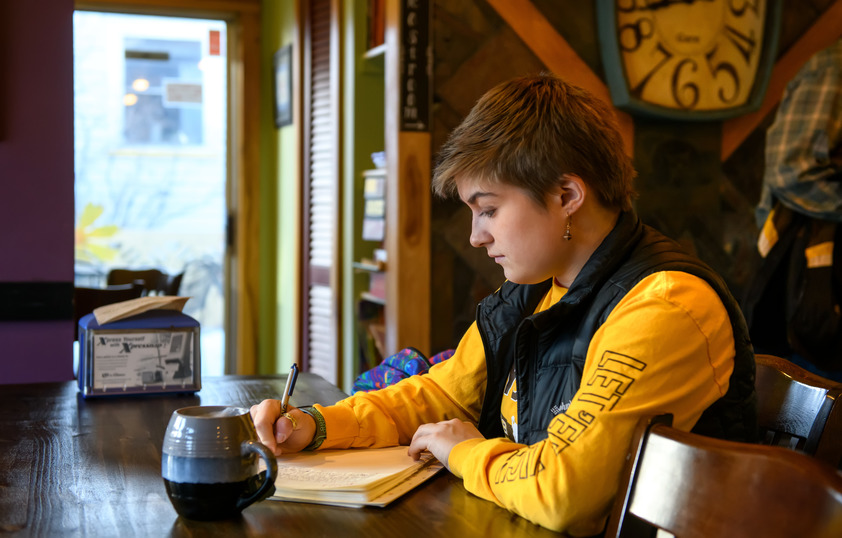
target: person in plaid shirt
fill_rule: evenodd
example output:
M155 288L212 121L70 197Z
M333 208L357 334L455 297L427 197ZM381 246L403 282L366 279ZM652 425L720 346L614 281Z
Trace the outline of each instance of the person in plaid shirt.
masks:
M830 47L814 55L788 84L773 124L767 132L764 183L760 201L756 213L758 225L763 227L776 200L793 210L820 219L842 222L842 39Z
M839 291L842 287L842 250L835 248L835 243L840 240L842 216L842 39L814 55L788 84L773 123L767 131L764 181L756 216L759 228L758 250L763 259L757 277L753 279L742 304L756 351L782 356L815 373L830 379L842 380L842 310Z

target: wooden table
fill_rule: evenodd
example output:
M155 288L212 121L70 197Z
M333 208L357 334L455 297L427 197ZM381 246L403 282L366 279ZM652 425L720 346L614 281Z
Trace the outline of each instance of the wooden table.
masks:
M0 532L20 536L226 536L342 537L351 536L402 538L421 536L465 537L550 536L556 535L466 491L461 481L445 471L385 508L348 508L266 500L250 506L236 519L214 522L197 522L179 517L171 505L161 477L161 448L168 420L175 409L195 405L230 405L249 406L268 397L277 397L283 390L285 377L227 376L203 380L203 388L196 395L159 395L83 400L73 382L13 385L0 385ZM291 401L292 405L330 404L346 395L317 375L301 374Z

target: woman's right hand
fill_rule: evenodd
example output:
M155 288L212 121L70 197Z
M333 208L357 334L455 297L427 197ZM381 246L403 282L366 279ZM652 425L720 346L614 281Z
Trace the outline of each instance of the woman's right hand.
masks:
M310 415L288 405L287 412L288 417L281 412L281 401L274 399L267 399L262 402L249 408L259 440L277 456L286 453L300 452L311 443L316 433L316 425L314 420Z

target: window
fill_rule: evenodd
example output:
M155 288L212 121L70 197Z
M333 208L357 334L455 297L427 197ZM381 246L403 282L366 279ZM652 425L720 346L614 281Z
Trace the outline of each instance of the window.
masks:
M202 97L201 44L196 41L183 41L136 38L125 38L125 92L123 100L124 109L124 140L126 144L199 145L203 143L202 108L203 104Z

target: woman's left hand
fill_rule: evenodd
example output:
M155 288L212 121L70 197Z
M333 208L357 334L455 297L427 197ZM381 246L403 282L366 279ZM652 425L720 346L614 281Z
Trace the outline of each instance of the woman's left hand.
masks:
M443 464L450 470L448 462L450 452L455 445L465 440L484 437L472 423L462 421L458 419L454 419L435 423L423 424L416 430L407 453L417 461L420 457L422 451L429 451Z

